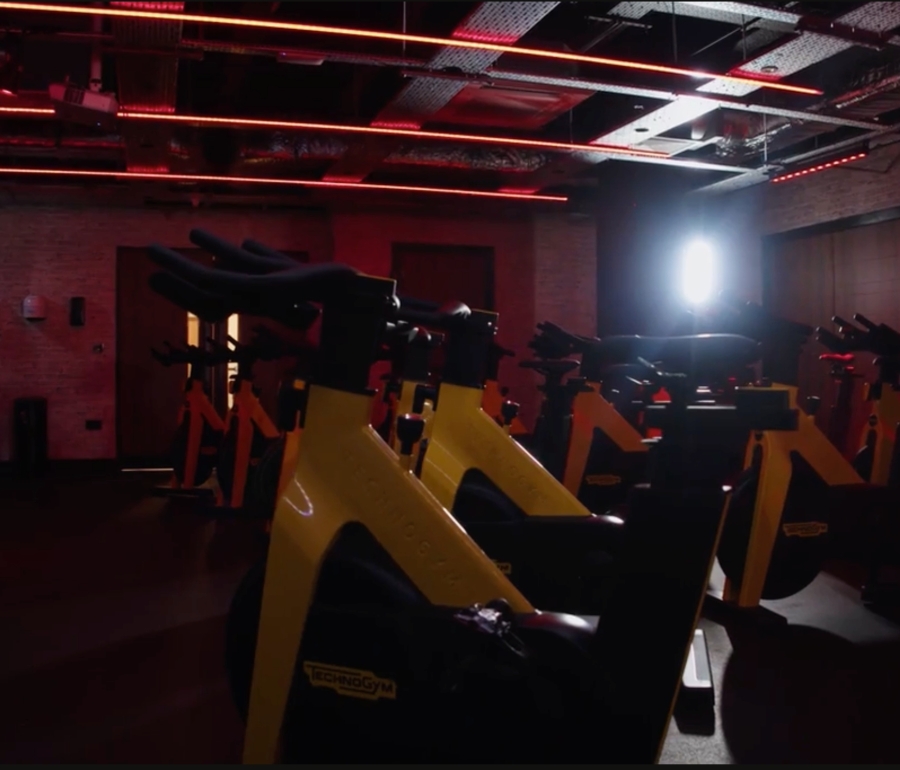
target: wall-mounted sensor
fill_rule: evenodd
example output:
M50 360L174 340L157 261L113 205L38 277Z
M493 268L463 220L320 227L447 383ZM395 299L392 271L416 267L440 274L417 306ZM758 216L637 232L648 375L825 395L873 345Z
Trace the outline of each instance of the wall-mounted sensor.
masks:
M71 297L69 307L70 315L70 325L77 327L85 326L86 320L86 305L84 297Z
M22 316L27 320L34 321L45 320L47 316L47 301L45 297L37 295L29 295L23 299L22 308Z

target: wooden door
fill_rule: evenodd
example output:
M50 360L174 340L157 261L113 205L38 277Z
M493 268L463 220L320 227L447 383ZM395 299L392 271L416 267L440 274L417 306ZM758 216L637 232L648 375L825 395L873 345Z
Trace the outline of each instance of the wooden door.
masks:
M393 245L391 277L396 280L399 294L440 303L456 301L464 302L473 309L494 310L494 249L489 247L397 243Z
M473 309L494 310L494 250L490 247L393 243L391 277L397 281L397 294L438 303L462 302ZM438 373L443 367L443 348L435 351L433 360L434 370Z
M148 284L149 276L160 269L148 258L145 248L119 248L117 256L117 456L124 465L134 467L168 467L168 457L187 373L186 366L164 367L152 357L151 346L163 351L164 340L176 346L185 344L187 336L187 316L185 312L151 290Z

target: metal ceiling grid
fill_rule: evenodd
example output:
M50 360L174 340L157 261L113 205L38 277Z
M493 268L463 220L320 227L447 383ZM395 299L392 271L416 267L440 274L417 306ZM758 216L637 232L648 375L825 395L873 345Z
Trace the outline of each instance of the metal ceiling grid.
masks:
M716 109L718 105L698 100L696 96L680 96L662 107L612 131L595 138L594 143L613 143L640 146L641 142L678 127ZM852 46L849 42L818 34L805 32L781 46L736 68L736 72L761 72L763 67L777 63L779 75L790 74L824 60ZM837 21L845 25L873 32L886 32L900 24L900 3L871 3L841 16ZM746 95L758 89L753 85L714 80L697 89L697 94ZM696 7L685 3L620 3L613 11L625 6L623 10L632 14L642 11L661 10L667 5L670 12ZM610 156L598 156L586 161L595 164L608 160Z
M786 11L753 5L748 3L726 2L621 2L610 11L610 16L638 20L652 12L687 16L734 25L754 21L760 26L772 29L788 30L794 27L801 17L797 14Z
M559 2L483 2L451 33L454 38L510 43L517 41L558 6ZM447 104L466 87L467 82L448 79L421 77L410 81L397 96L377 116L372 125L400 124L418 127ZM376 151L374 142L364 141L360 150L352 150L329 171L325 178L339 177L344 180L351 179L362 180L378 166L391 152ZM430 69L456 68L468 73L481 73L502 55L496 52L465 49L445 48L436 53L426 66Z
M174 113L176 106L178 67L178 57L132 53L121 53L116 55L116 63L119 106L126 110ZM170 169L169 145L172 135L171 126L133 123L122 127L121 132L125 146L126 168L130 171L145 170L166 171ZM115 18L112 22L112 30L115 43L123 48L142 49L154 48L163 50L177 48L181 43L183 23L179 22ZM161 2L157 3L141 3L142 9L181 13L185 10L183 2ZM126 8L133 5L129 2L113 2L112 6Z
M835 21L843 25L877 33L886 33L900 26L900 3L884 2L870 2L839 17ZM773 167L768 166L758 171L741 177L729 179L700 189L707 193L721 193L737 190L767 181ZM780 165L801 162L807 158L816 157L825 152L839 151L843 148L856 146L861 142L893 131L897 127L880 127L865 135L831 145L827 148L781 160ZM804 32L800 37L759 59L764 58L813 34ZM753 71L744 64L741 71ZM838 50L845 50L852 44L848 44ZM758 63L759 58L752 63Z

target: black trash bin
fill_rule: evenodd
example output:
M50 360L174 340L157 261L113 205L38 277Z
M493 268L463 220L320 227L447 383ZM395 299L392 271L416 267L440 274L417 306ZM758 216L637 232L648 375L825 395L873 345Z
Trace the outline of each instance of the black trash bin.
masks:
M14 400L14 413L13 418L15 453L15 464L20 476L33 476L42 473L47 468L48 450L47 425L47 400L43 398L22 398Z

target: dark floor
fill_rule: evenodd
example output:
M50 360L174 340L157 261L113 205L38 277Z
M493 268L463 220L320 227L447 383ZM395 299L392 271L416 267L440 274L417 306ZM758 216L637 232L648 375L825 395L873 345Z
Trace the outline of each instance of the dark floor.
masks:
M0 723L0 762L239 763L243 727L231 703L223 668L224 616L233 590L258 548L254 531L236 521L217 523L183 508L173 511L166 501L145 496L151 480L130 473L114 478L47 479L29 484L0 480L3 537L0 546L0 685L7 707ZM705 620L717 691L716 728L713 736L685 735L672 724L662 759L662 763L848 762L893 763L900 761L900 745L894 737L900 718L900 625L862 608L851 584L826 574L793 599L768 605L791 620L780 632L755 628L728 631Z

